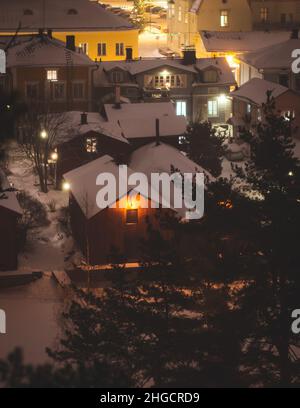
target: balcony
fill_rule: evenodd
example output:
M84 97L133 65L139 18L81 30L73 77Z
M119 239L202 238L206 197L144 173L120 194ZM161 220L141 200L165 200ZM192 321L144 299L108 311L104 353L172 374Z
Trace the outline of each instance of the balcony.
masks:
M170 90L167 88L145 88L144 86L143 91L143 100L146 102L166 102L170 101Z

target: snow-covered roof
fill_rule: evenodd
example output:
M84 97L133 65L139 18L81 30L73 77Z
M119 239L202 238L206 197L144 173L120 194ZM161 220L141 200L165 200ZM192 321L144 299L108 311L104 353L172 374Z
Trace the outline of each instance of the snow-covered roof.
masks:
M160 102L156 103L139 103L121 104L119 109L113 104L105 104L104 107L108 122L116 123L120 126L122 133L127 139L153 137L156 135L156 119L159 119L159 126L160 136L177 136L182 135L186 132L187 124L185 116L177 116L173 104L170 102Z
M231 85L236 84L236 83L233 72L228 63L226 59L227 58L203 58L201 59L197 59L196 66L197 70L202 71L210 68L214 68L218 70L219 75L218 76L218 81L213 85Z
M73 139L78 136L88 134L86 133L92 132L99 133L117 140L124 143L129 144L128 140L123 136L122 131L120 127L117 123L113 122L108 122L97 112L87 112L87 124L81 125L81 111L70 111L63 114L64 116L64 123L60 127L59 135L57 136L56 141L57 145L67 142Z
M9 191L1 192L1 190L5 190L10 188L11 187L9 182L8 181L6 176L2 169L0 169L0 208L1 207L5 208L21 216L23 212L17 199L16 194L15 192L11 191Z
M87 56L83 53L76 52L68 50L63 42L54 39L47 36L39 36L27 37L26 35L26 39L18 37L11 47L7 50L7 67L24 66L45 66L49 67L53 66L57 67L62 66L66 66L70 60L73 66L91 66L96 64Z
M300 49L300 39L289 39L289 40L263 48L253 52L244 55L240 57L242 61L258 69L291 69L291 66L295 58L292 58L292 54L295 49Z
M284 42L290 38L291 33L287 31L261 31L239 32L230 32L208 31L201 31L200 33L203 44L207 52L251 52L265 47Z
M153 171L158 173L162 172L171 173L172 168L178 170L182 173L189 173L204 172L203 168L191 160L183 153L174 147L170 145L161 142L158 146L155 141L137 149L131 154L130 163L130 167L136 171L142 172L149 176Z
M123 174L119 172L119 167L110 155L106 155L64 174L64 178L70 185L70 190L80 207L83 213L87 219L90 219L103 210L104 209L98 207L96 200L96 196L100 189L100 186L96 185L96 180L99 174L104 173L108 173L115 177L116 183L116 199L108 200L107 205L109 207L119 200L126 196L131 191L135 189L132 186L128 185L128 180ZM129 177L134 172L131 168L127 166L127 177ZM118 187L121 186L124 190L124 185L127 185L127 191L120 191ZM148 189L149 195L151 190L148 184ZM163 202L161 197L159 194L160 202Z
M173 104L170 102L159 102L155 103L139 103L121 104L120 108L116 108L115 104L105 104L104 107L107 118L110 121L116 122L120 120L126 119L145 118L159 118L165 116L175 116L175 110Z
M258 78L254 78L244 84L238 89L230 94L232 97L244 100L250 103L252 103L260 106L267 101L267 92L272 90L272 96L275 98L290 90L288 88L276 83L271 82L263 79Z
M21 22L21 27L20 32L29 32L33 30L37 30L42 27L46 29L52 29L58 31L97 31L124 30L133 29L134 27L129 21L113 13L106 10L97 3L86 0L23 0L1 0L0 31L5 32L15 32Z

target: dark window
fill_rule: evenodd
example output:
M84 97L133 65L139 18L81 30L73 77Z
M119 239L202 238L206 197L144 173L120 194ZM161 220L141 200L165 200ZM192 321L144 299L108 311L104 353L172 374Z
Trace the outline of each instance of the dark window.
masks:
M288 75L279 75L279 84L283 86L287 87L289 86L289 82Z
M27 83L26 86L26 97L29 99L37 99L39 95L38 94L38 84L34 83Z
M124 43L116 43L116 55L119 56L123 56L124 54Z
M72 8L68 10L68 15L77 15L78 13L78 11L76 9Z
M137 224L138 222L138 209L129 209L127 210L126 211L126 223L129 224Z
M25 9L23 13L25 15L33 15L33 11L30 9Z
M106 43L98 43L98 56L106 56Z

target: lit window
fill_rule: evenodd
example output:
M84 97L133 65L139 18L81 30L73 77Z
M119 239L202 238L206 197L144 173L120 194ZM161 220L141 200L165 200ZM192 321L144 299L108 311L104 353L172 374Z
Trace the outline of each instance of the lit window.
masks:
M188 12L185 12L184 21L187 25L188 23Z
M79 47L84 54L88 54L88 43L79 43Z
M180 5L178 8L178 21L181 22L182 20L182 8Z
M126 224L137 224L138 222L138 209L130 209L126 210Z
M98 43L98 56L106 56L106 43Z
M218 115L218 104L217 100L209 100L208 103L208 117L217 117Z
M167 72L162 72L161 75L156 75L154 78L154 87L157 88L183 88L184 86L184 76L182 75L171 75Z
M221 10L220 15L220 26L223 27L228 27L229 23L228 14L228 10Z
M89 153L97 153L97 147L98 143L97 138L93 137L87 137L86 140L86 151Z
M124 43L116 43L116 56L123 56L124 54Z
M184 144L186 141L186 137L184 136L179 136L178 141L180 145Z
M251 107L251 104L247 104L247 114L251 114L251 109L252 111Z
M266 22L268 19L268 8L264 7L263 6L260 10L260 18L262 22Z
M185 101L176 101L176 115L179 116L186 116L187 106L187 102Z
M52 81L57 81L57 70L47 70L47 80Z

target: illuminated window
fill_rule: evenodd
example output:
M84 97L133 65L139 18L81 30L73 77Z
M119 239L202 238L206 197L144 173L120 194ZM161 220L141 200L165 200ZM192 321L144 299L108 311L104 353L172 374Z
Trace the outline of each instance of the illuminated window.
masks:
M130 209L126 210L126 224L137 224L138 222L138 209Z
M184 136L179 136L178 141L180 145L184 144L186 141L186 137Z
M88 43L79 43L79 47L83 53L88 54Z
M186 116L187 106L187 102L185 101L176 101L176 115L179 116Z
M208 103L208 117L217 117L218 115L218 104L217 100L209 100Z
M228 10L221 10L220 15L220 26L223 27L228 27L229 23L228 12Z
M116 56L123 56L124 54L124 43L116 43Z
M47 70L47 80L52 81L57 81L57 70Z
M98 56L106 56L106 43L98 43Z
M97 151L98 143L97 138L93 137L87 137L86 140L86 151L89 153L97 153Z
M184 21L187 25L188 23L188 12L185 12Z
M157 88L183 88L184 86L184 79L183 75L172 75L166 72L167 73L163 73L154 77L154 87ZM153 83L153 80L150 82Z
M264 7L263 6L260 10L260 18L262 22L266 22L268 19L268 8Z
M178 8L178 21L181 22L182 20L182 8L180 5Z

